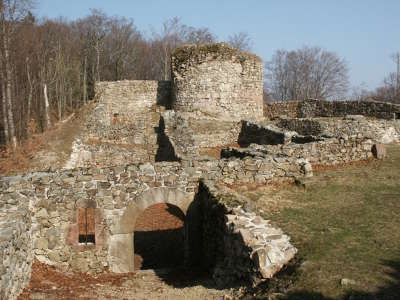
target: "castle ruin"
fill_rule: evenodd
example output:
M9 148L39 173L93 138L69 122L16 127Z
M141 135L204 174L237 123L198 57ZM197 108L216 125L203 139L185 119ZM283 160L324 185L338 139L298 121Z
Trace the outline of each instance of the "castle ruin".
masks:
M0 299L15 299L29 280L32 261L36 259L65 271L76 271L96 274L107 270L118 273L132 272L142 267L157 268L178 264L190 267L200 267L211 271L215 280L222 284L228 281L247 280L254 282L270 278L294 257L297 251L287 234L272 226L249 207L247 199L234 190L237 185L266 185L272 183L293 182L312 176L313 167L342 164L385 157L384 144L400 141L400 106L392 104L375 102L333 102L313 100L271 103L263 106L263 63L259 57L233 49L223 43L199 46L189 45L176 50L172 58L172 81L135 81L101 82L97 84L93 109L73 145L73 153L64 168L0 178ZM173 237L168 252L174 261L166 261L165 255L145 246L161 239L167 245L166 236ZM165 216L167 210L173 217Z

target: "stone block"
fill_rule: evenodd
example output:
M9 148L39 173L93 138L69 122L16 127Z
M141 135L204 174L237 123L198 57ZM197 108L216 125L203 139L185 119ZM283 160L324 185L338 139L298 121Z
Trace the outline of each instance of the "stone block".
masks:
M384 159L386 156L386 149L384 145L382 144L374 144L372 147L372 152L375 158L378 159Z

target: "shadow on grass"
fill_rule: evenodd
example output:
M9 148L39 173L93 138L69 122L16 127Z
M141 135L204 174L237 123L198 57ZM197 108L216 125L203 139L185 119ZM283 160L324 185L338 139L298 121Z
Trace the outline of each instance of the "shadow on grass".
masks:
M346 300L396 300L400 299L400 261L395 261L387 260L382 263L390 269L387 271L387 275L390 277L390 281L384 286L380 288L374 293L366 293L361 291L355 290L348 292L343 299Z
M301 262L293 262L283 270L274 278L266 282L260 284L254 288L248 289L242 299L246 300L255 299L288 300L336 300L336 298L328 297L322 293L304 289L302 290L290 291L299 275L298 268ZM337 300L400 300L400 261L384 261L383 265L387 266L390 271L387 272L390 278L387 284L381 287L375 292L365 292L355 289L350 290Z

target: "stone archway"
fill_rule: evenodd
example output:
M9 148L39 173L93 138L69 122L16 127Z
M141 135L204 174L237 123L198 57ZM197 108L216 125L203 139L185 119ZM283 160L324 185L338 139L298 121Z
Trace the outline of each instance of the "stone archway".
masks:
M111 271L117 273L123 273L132 272L135 270L134 259L134 243L133 245L135 227L137 219L146 209L155 204L164 203L170 204L178 207L183 213L186 216L188 208L194 199L194 193L190 193L184 192L176 188L159 187L150 189L144 192L128 205L123 212L122 216L117 219L110 229L111 232L109 240L108 261Z
M184 261L185 221L185 216L181 210L176 206L168 203L158 203L150 206L139 215L136 222L133 240L134 246L134 264L136 270L143 269L156 269L175 268L183 265Z

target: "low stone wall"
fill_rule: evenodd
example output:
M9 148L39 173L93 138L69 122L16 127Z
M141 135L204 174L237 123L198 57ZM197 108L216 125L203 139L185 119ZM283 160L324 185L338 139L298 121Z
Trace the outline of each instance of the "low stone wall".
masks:
M249 203L249 200L225 189L217 188L210 182L200 184L198 196L201 202L203 215L203 241L202 246L203 250L202 265L213 271L213 277L219 285L223 286L227 284L245 280L252 283L256 283L260 281L271 277L293 258L297 251L289 242L290 238L279 229L272 227L269 222L252 212L243 210L241 205Z
M264 104L264 117L268 118L269 119L274 119L279 117L296 118L299 116L299 103L301 102L295 101L281 101L279 102L269 102Z
M314 142L300 144L292 143L281 145L252 145L248 148L238 149L233 148L223 149L223 156L227 157L231 156L236 157L250 157L257 158L270 156L283 158L284 157L290 157L294 159L299 158L303 158L313 165L332 165L345 164L350 162L371 159L373 156L372 152L373 140L354 137L341 137L339 138L330 138Z
M280 118L278 123L277 125L282 128L286 129L290 131L294 131L301 135L311 135L316 136L321 134L323 129L322 128L321 123L313 119L300 119L296 118L292 119L284 118Z
M348 115L361 115L378 118L387 119L400 119L400 105L385 102L365 101L333 101L313 100L298 101L276 102L269 103L264 106L264 114L267 118L272 119L282 116L293 118L334 117L342 117Z
M283 118L279 118L276 124L283 129L294 131L302 135L310 135L327 137L360 138L370 139L377 143L391 143L400 141L400 120L369 119L360 115L350 115L346 117L326 118L314 118L310 119L298 118L291 119Z
M239 134L241 130L241 122L235 122L223 121L210 117L206 118L203 116L197 114L171 111L168 111L162 114L165 121L165 132L169 140L173 146L176 154L181 159L189 160L198 158L203 149L225 146L237 143Z
M219 160L192 162L192 165L197 169L201 170L202 174L202 178L216 182L221 182L230 185L253 184L262 185L274 182L293 181L297 178L312 175L305 170L311 171L308 161L301 158L289 157L275 157L271 155L264 155L255 157L249 156L238 158L232 156Z
M267 125L260 124L246 121L242 121L242 127L238 139L238 144L243 147L247 147L252 143L263 145L274 145L287 143L290 139L290 135L285 134L285 132L279 128L271 124Z
M29 199L33 194L25 190L25 187L19 185L19 177L10 179L6 187L0 181L0 188L2 192L0 195L0 299L7 299L11 300L16 299L29 280L31 272L31 268L33 257L33 242L31 234L31 213L29 210Z

